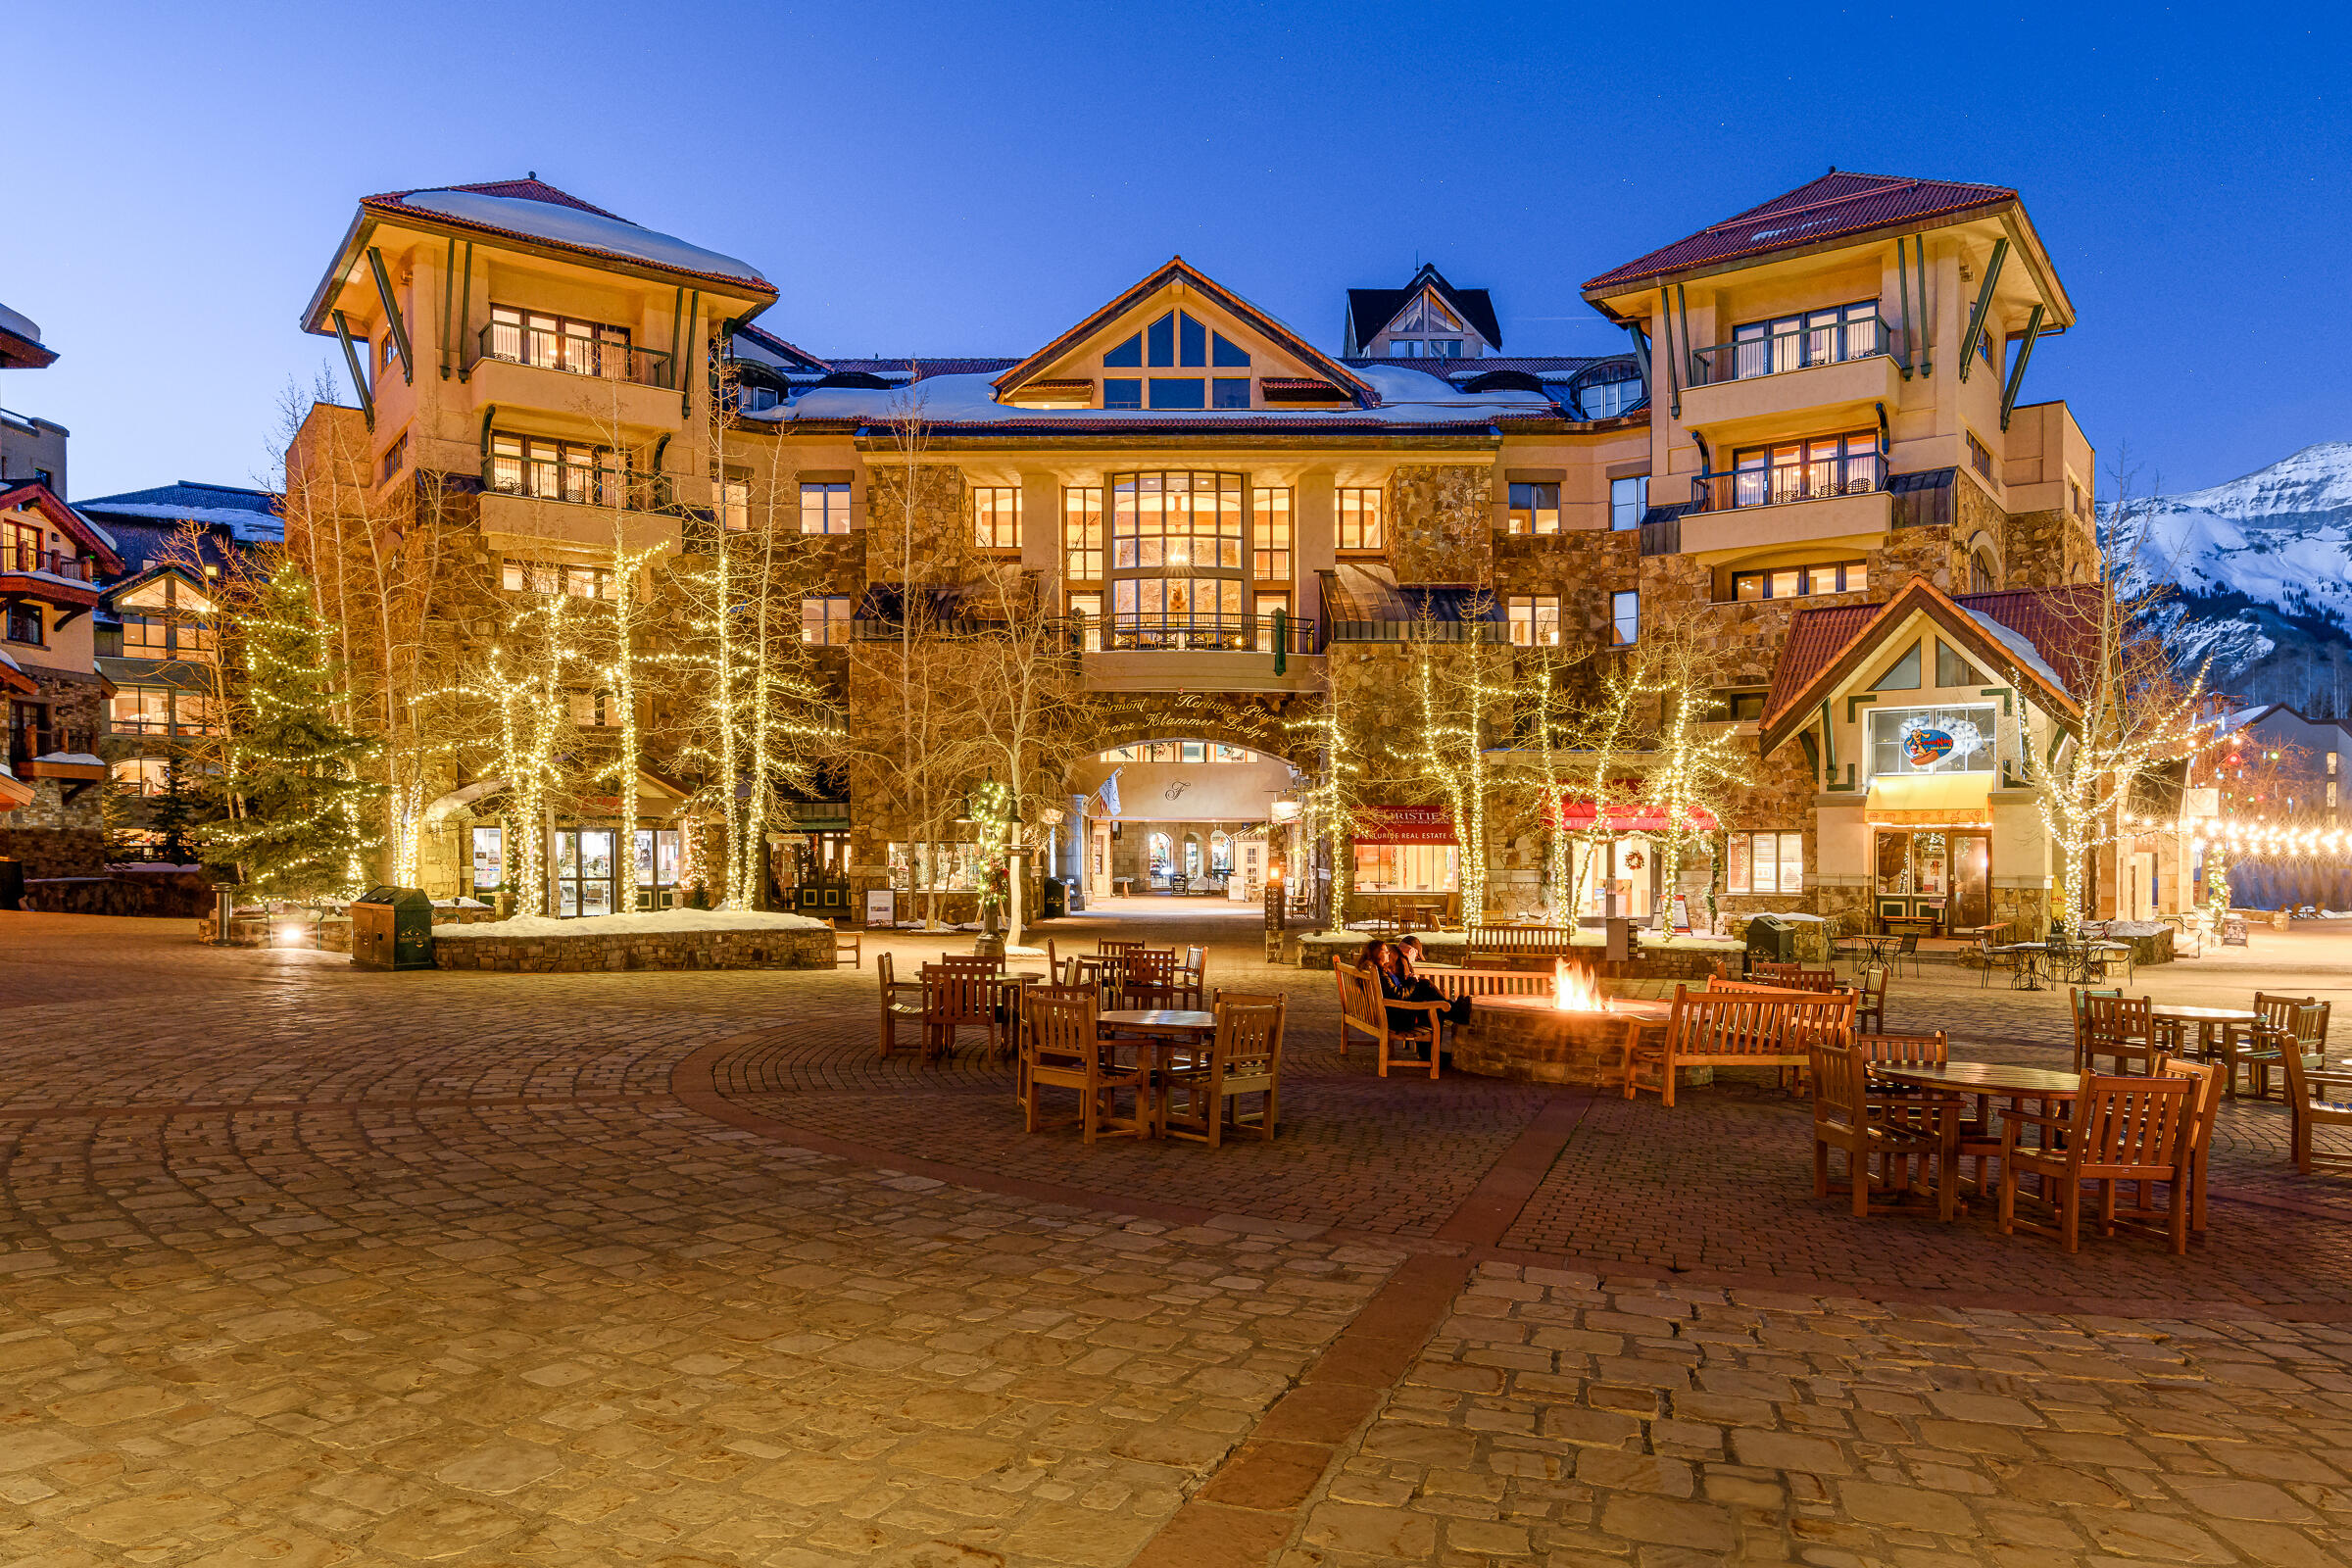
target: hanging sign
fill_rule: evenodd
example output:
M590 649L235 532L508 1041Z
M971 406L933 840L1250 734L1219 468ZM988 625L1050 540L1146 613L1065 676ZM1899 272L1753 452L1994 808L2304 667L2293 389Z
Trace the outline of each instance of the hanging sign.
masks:
M1904 738L1902 744L1906 760L1915 768L1926 769L1944 759L1953 749L1953 736L1940 729L1922 727L1910 731Z

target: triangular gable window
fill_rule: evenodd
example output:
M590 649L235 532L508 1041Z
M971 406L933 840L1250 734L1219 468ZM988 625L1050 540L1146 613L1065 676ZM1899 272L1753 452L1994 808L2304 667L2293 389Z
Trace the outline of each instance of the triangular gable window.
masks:
M1939 639L1936 646L1936 686L1940 688L1966 688L1981 687L1986 684L1986 678L1962 655L1949 643Z
M1872 687L1872 691L1903 691L1920 689L1922 667L1921 645L1915 642L1907 652L1887 669Z
M1220 332L1211 329L1188 312L1170 310L1152 322L1143 332L1135 333L1104 353L1102 363L1105 368L1200 368L1204 367L1248 368L1253 364L1250 352Z
M1463 324L1458 316L1432 292L1426 290L1406 307L1387 329L1393 333L1409 333L1431 331L1462 331Z

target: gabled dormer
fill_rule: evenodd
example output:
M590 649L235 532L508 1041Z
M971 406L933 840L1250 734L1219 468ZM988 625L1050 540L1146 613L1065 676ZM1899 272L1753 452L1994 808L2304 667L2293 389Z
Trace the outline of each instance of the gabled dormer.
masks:
M1501 350L1501 340L1489 290L1454 288L1433 265L1424 265L1406 286L1396 289L1349 289L1345 357L1471 359Z
M1214 282L1178 257L1172 260L995 379L997 401L1018 407L1125 410L1178 413L1211 410L1245 411L1272 406L1373 407L1381 400L1369 385L1268 314Z

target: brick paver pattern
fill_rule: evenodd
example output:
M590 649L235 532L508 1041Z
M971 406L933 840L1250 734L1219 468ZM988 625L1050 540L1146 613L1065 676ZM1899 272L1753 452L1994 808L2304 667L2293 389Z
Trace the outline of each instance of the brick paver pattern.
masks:
M2277 1104L2229 1106L2215 1169L2215 1233L2182 1261L2142 1239L2091 1239L2075 1261L2044 1241L1894 1217L1862 1225L1811 1197L1803 1106L1755 1085L1697 1089L1677 1107L1459 1077L1382 1080L1332 1050L1330 977L1263 966L1249 924L1119 914L1121 928L1211 939L1211 981L1292 996L1284 1136L1270 1147L1107 1144L1019 1134L1005 1068L969 1047L947 1066L875 1059L873 974L364 975L326 957L200 950L181 924L0 914L0 1560L52 1564L403 1563L951 1564L1126 1562L1227 1459L1413 1250L1462 1251L1443 1227L1544 1107L1576 1101L1562 1153L1410 1370L1301 1505L1287 1561L1821 1562L2343 1562L2345 1434L2345 1185L2285 1173ZM1897 982L1895 1024L1952 1027L1964 1054L2041 1062L2064 1053L2063 1002L1978 992L1972 974ZM2141 987L2208 1001L2293 976L2182 971ZM740 1118L697 1111L672 1077L691 1056ZM794 1145L792 1129L867 1151L853 1158ZM1988 1296L2041 1297L2046 1309L1993 1310ZM899 941L902 963L946 943Z

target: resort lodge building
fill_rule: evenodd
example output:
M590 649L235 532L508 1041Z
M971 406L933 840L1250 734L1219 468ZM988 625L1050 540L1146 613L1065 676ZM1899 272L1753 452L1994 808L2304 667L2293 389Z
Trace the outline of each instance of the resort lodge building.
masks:
M1512 356L1494 301L1426 266L1399 287L1348 289L1335 353L1179 256L1088 309L1052 340L1005 359L837 359L795 346L789 306L754 267L636 225L533 178L366 197L304 318L348 355L362 406L316 408L295 464L338 472L362 509L424 516L445 535L436 635L478 642L516 595L655 596L725 532L783 527L801 539L796 615L808 664L853 732L888 733L900 695L848 657L857 638L897 638L911 596L954 594L956 571L1012 569L1067 623L1089 714L1075 757L1018 805L1052 831L1039 859L1084 897L1180 890L1255 898L1268 875L1327 876L1293 824L1327 761L1310 738L1328 698L1374 725L1413 728L1399 662L1417 636L1592 651L1593 672L1666 627L1702 636L1722 657L1712 710L1747 753L1752 780L1720 813L1712 855L1660 868L1633 819L1586 884L1644 911L1669 879L1733 913L1763 908L2041 926L2054 869L2025 771L2063 740L2075 598L2094 573L2093 453L2065 403L2017 401L2038 339L2072 327L2075 310L2017 192L1999 186L1833 172L1591 278L1584 300L1624 333L1624 351L1596 357ZM635 797L587 795L521 822L483 757L445 748L416 796L415 875L435 896L509 892L517 832L545 835L552 907L566 914L662 906L678 895L712 790L705 753L664 750L658 696L634 714L649 741ZM929 879L969 909L968 846L918 842L885 772L849 763L818 774L771 826L773 896L847 915L868 891ZM1355 810L1348 876L1359 899L1451 896L1465 850L1431 798L1402 792ZM1524 834L1484 844L1493 908L1539 906L1543 853ZM318 551L302 472L288 472L288 548ZM617 720L604 691L574 696L585 748ZM2168 910L2194 897L2170 847L2153 892ZM2095 913L2117 913L2124 882L2103 867ZM645 563L613 574L616 530Z

